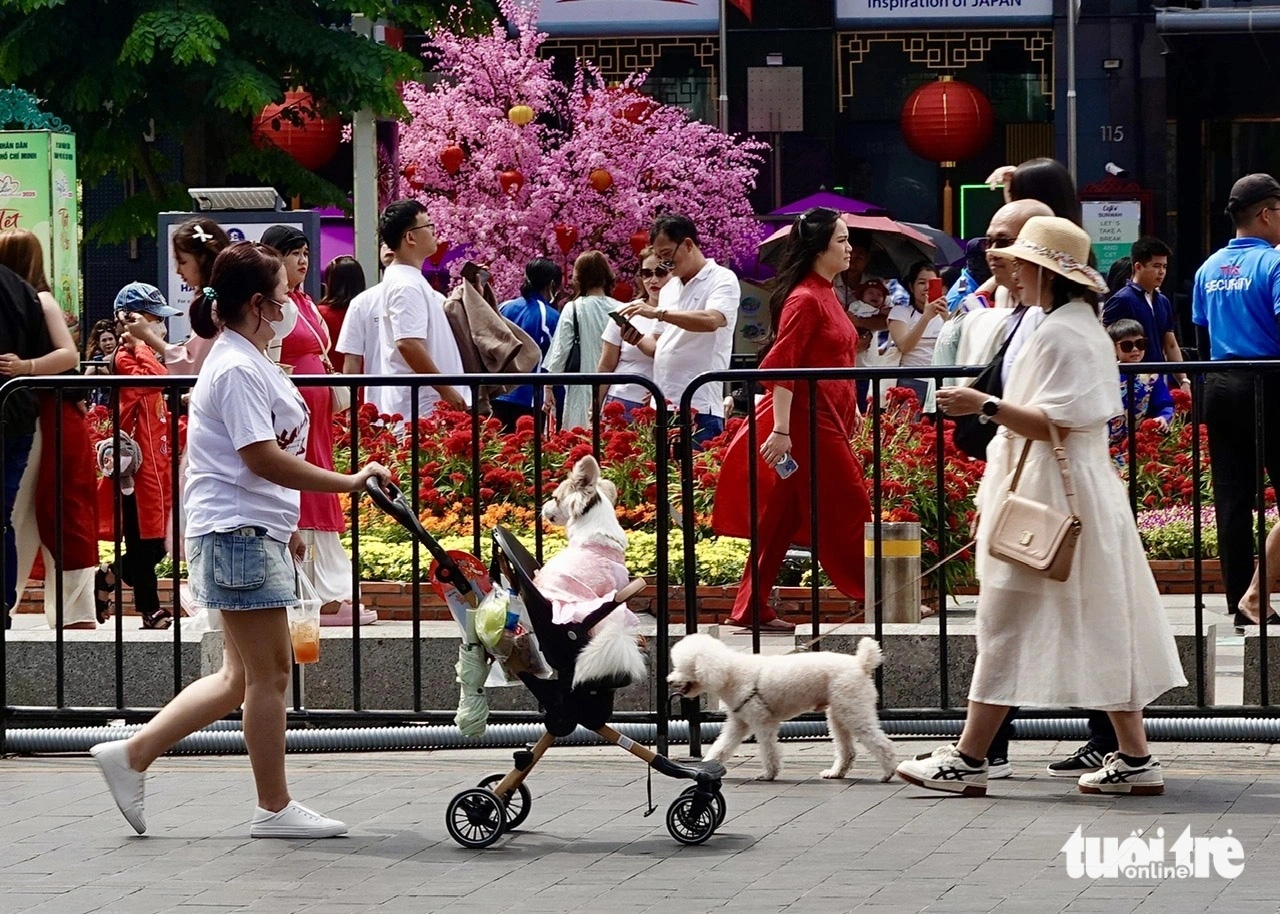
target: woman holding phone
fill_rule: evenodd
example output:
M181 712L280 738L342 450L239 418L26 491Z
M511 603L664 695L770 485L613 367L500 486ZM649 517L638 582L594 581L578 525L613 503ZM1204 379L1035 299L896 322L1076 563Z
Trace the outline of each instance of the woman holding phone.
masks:
M939 273L933 264L923 261L913 265L903 278L911 296L910 304L893 306L888 316L889 333L901 357L900 364L902 368L931 366L938 337L948 314L948 309ZM897 384L915 391L919 403L923 403L929 387L928 381L907 376L899 378Z
M603 345L597 371L601 373L613 373L639 375L652 380L654 376L654 339L650 336L658 319L635 315L628 319L615 312L610 312L611 323L605 328L602 338ZM641 251L637 277L645 294L644 302L653 308L658 308L659 291L667 284L673 274L661 263L651 247ZM625 422L630 422L634 411L648 405L652 398L650 390L634 383L617 383L601 386L600 395L605 403L616 402L623 406ZM629 341L637 336L639 340L635 343Z
M789 632L795 625L782 619L765 602L791 544L811 546L813 475L816 471L820 504L818 559L835 586L853 600L864 596L863 526L872 516L861 470L849 443L860 421L854 380L824 380L812 386L783 380L762 382L768 391L756 410L760 446L758 456L749 454L749 427L740 428L725 456L715 496L712 525L718 535L750 537L752 509L756 511L759 541L754 563L747 564L728 625L744 628L752 627L754 594L759 594L761 628ZM770 331L758 364L761 369L854 368L858 333L832 289L833 278L849 267L851 249L846 225L836 210L820 207L805 211L794 223L770 303ZM757 499L751 504L748 459L757 459ZM810 428L810 393L815 397L816 431ZM816 436L817 454L810 449Z

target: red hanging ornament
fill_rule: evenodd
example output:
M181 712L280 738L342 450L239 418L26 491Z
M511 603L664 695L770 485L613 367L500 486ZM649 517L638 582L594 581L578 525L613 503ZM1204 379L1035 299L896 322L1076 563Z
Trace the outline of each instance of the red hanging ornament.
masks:
M425 180L417 174L418 169L416 164L411 163L402 168L402 173L412 189L416 191L420 191L424 189L426 185Z
M603 168L596 168L590 172L589 178L589 182L595 191L603 193L613 186L613 178L610 172Z
M572 248L577 242L579 238L579 231L575 228L561 223L554 226L556 242L563 255L567 256Z
M442 149L439 155L439 160L442 167L448 175L453 176L458 172L465 158L465 154L462 148L456 144L449 144Z
M632 285L628 282L624 280L618 280L615 285L611 296L616 300L624 302L630 302L634 297L635 291Z
M449 242L437 239L437 246L435 252L428 258L432 265L436 267L440 267L449 249Z
M979 89L969 84L944 77L915 90L906 100L901 113L901 128L908 147L919 156L948 166L973 157L982 151L990 138L994 125L994 119L991 105Z
M524 185L525 179L522 173L516 169L503 170L499 175L499 182L503 191L509 195L514 196L518 194Z
M635 256L639 257L642 251L649 246L649 235L648 231L641 229L632 233L629 240L630 246Z
M338 117L320 117L315 112L319 105L309 92L301 90L286 91L283 103L265 106L252 124L251 139L256 148L276 147L285 152L306 169L316 170L329 163L337 153L341 143L342 123ZM297 114L301 122L295 125L285 111Z

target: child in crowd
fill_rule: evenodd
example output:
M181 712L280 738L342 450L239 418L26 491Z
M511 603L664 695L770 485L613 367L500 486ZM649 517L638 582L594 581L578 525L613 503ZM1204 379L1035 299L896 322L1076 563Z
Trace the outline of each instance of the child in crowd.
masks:
M1174 414L1174 403L1167 384L1159 374L1139 374L1133 378L1133 414L1140 419L1154 418L1166 432ZM1115 345L1117 358L1120 364L1141 362L1148 345L1143 326L1135 320L1123 319L1108 326L1107 330ZM1112 447L1120 447L1128 433L1127 423L1130 407L1129 395L1130 391L1129 377L1121 375L1121 396L1125 412L1109 421L1109 438Z
M114 436L99 444L99 463L105 471L99 487L99 535L102 540L114 540L116 466L119 462L123 550L118 567L104 564L98 571L96 586L100 616L107 608L116 572L133 591L135 607L142 619L142 628L167 629L172 623L171 612L160 604L156 566L166 553L165 538L172 503L170 417L163 388L122 388L118 397L122 453L118 462L106 446L114 444ZM150 346L125 328L131 322L143 321L161 328L165 319L178 313L154 285L133 282L122 289L115 299L119 344L112 356L111 374L160 377L168 372ZM138 457L126 466L126 455Z

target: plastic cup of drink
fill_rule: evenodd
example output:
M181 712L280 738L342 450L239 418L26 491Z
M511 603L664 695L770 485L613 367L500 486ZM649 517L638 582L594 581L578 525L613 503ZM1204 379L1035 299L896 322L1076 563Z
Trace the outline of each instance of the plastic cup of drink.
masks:
M318 662L320 647L320 604L318 600L302 600L299 605L291 607L287 610L290 636L295 662L299 664L308 664Z

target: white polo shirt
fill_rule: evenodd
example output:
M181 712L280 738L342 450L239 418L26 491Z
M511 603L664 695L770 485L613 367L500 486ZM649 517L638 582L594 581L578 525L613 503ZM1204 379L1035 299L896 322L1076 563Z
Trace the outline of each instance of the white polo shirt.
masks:
M340 354L357 356L362 359L362 373L370 375L384 374L386 370L386 358L382 342L380 325L382 318L380 285L375 285L353 297L350 303L339 333L336 348ZM375 405L382 412L382 387L367 387L364 392L365 400ZM340 372L344 369L340 363L334 368Z
M712 332L695 332L660 322L653 330L658 339L654 360L654 381L674 408L678 408L681 396L694 377L704 372L722 370L729 368L740 301L740 287L737 275L708 258L706 265L692 278L683 284L673 280L660 291L659 308L671 311L718 311L725 316L725 325ZM705 384L694 393L691 404L698 414L724 418L723 383Z

